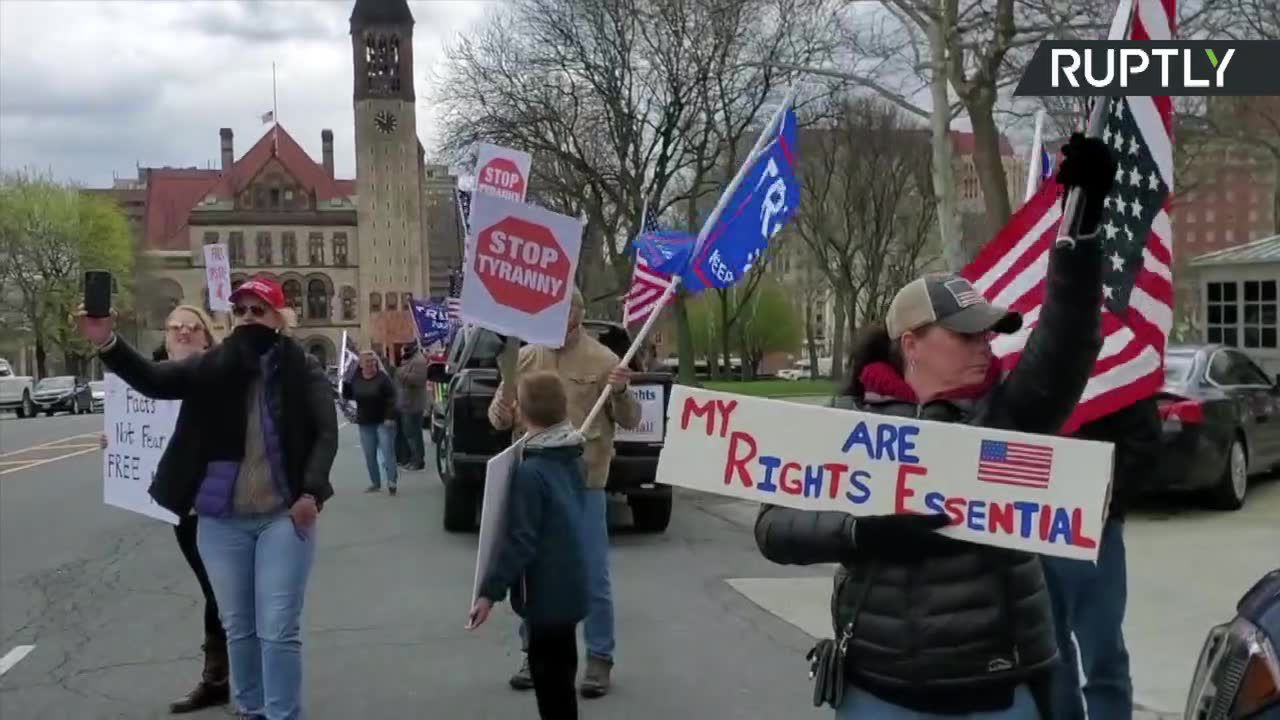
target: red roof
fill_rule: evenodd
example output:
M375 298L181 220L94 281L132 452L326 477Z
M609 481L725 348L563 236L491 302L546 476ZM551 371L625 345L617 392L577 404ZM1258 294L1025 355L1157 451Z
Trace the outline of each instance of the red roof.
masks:
M188 222L191 211L202 199L211 194L222 200L232 200L274 156L288 172L320 201L341 197L349 197L355 194L355 180L332 179L323 166L312 159L282 126L267 131L228 171L194 169L151 168L147 170L147 183L144 228L144 246L151 250L183 250L189 247Z
M192 208L206 195L221 173L216 170L151 168L147 171L147 185L143 235L145 248L152 250L183 250L189 248L189 239L187 233L188 221Z
M953 131L950 134L953 150L954 153L961 156L974 154L975 146L975 138L973 132ZM1014 150L1006 137L1002 134L1000 137L1000 151L1002 156L1010 156L1014 155Z

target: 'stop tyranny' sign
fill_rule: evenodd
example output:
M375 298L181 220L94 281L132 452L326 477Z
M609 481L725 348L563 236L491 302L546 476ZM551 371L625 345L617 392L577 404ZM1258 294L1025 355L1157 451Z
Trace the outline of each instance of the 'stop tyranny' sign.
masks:
M567 321L581 240L582 225L577 219L495 195L477 194L472 201L470 225L474 234L475 246L466 263L460 313L464 321L507 335L520 337L531 343L558 347L562 345Z
M1070 558L1095 560L1113 464L1111 444L795 404L676 386L669 405L666 442L659 461L657 482L803 510L845 512L858 517L901 513L946 513L952 524L941 533L972 542Z
M480 147L476 169L476 190L481 193L485 193L520 202L525 200L531 166L531 156L525 152L490 144L485 144Z

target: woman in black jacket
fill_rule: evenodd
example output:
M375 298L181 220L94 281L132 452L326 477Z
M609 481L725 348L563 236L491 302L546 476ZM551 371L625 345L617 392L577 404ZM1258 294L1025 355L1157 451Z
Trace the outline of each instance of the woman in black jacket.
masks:
M944 515L896 515L856 518L840 512L808 512L765 505L754 528L758 545L768 559L785 564L839 563L831 606L837 635L847 637L846 690L837 718L925 718L937 715L1033 719L1039 714L1033 690L1044 690L1056 657L1052 618L1040 564L1036 555L948 539L934 532L948 523ZM1085 207L1077 245L1052 249L1044 304L1038 322L1015 369L1003 381L989 344L992 333L1015 333L1023 323L1020 314L988 304L965 279L949 274L930 275L911 282L895 295L885 325L866 332L856 348L850 386L835 404L868 412L1047 434L1057 432L1075 407L1100 348L1101 252L1096 236L1103 203L1117 168L1106 144L1076 135L1067 146L1058 182L1083 188Z
M243 284L231 296L237 327L222 344L205 353L177 362L149 362L114 334L112 318L78 318L82 334L95 345L105 366L147 397L183 400L183 405L149 491L158 504L181 517L193 509L199 516L198 547L213 586L227 638L232 693L239 712L250 717L283 720L300 717L302 672L300 626L303 599L315 548L315 521L320 508L333 493L328 477L337 448L337 424L330 386L319 364L283 332L285 300L278 282L257 277Z

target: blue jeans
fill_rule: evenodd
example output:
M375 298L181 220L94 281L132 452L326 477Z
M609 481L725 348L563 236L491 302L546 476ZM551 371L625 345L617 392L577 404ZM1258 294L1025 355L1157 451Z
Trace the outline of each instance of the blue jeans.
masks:
M607 495L603 489L590 489L585 491L584 504L583 541L587 566L590 602L588 616L582 624L585 648L588 656L612 662L615 645L614 611L611 593L611 584L608 558L609 548L607 513ZM527 652L527 629L522 621L519 630L523 648Z
M382 470L386 474L388 487L396 487L398 474L395 452L396 425L387 423L359 425L360 440L371 484L375 488L381 486L378 458L379 449L382 456Z
M1052 603L1060 660L1053 677L1052 700L1055 720L1084 720L1086 703L1090 720L1129 720L1133 710L1133 694L1128 655L1122 631L1127 595L1126 557L1123 536L1124 521L1112 519L1104 525L1097 564L1084 561L1045 557L1042 561ZM1076 649L1072 641L1073 631L1086 677L1082 697Z
M420 412L401 412L401 431L405 438L409 449L409 464L415 467L425 465L425 446L423 422L424 414Z
M1039 720L1040 715L1029 688L1025 685L1016 688L1013 705L1004 710L979 712L957 715L945 715L920 712L887 702L872 694L855 686L848 686L842 705L835 712L835 719L840 720L955 720Z
M272 720L294 720L301 717L302 693L302 668L300 622L307 580L313 563L315 547L314 529L298 532L286 511L274 514L199 518L197 544L210 578L227 638L232 695L239 712Z

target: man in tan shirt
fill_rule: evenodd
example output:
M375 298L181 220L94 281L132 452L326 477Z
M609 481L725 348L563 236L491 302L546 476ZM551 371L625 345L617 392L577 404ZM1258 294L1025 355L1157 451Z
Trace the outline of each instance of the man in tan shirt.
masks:
M590 597L589 614L583 625L584 641L587 651L586 668L580 689L585 698L599 698L609 691L615 642L613 609L608 561L607 501L605 488L613 455L614 425L633 430L641 421L641 407L628 390L631 374L615 354L583 330L585 307L581 293L575 288L563 347L556 349L530 344L520 349L515 374L533 371L555 371L564 382L568 401L568 419L579 428L603 391L608 391L608 402L585 433L584 459L587 467L584 528ZM524 430L515 426L515 407L507 389L514 387L514 379L508 378L500 385L487 413L492 424L498 430L513 429L517 438ZM532 689L527 657L510 681L511 687L521 690ZM523 624L520 636L527 642Z

